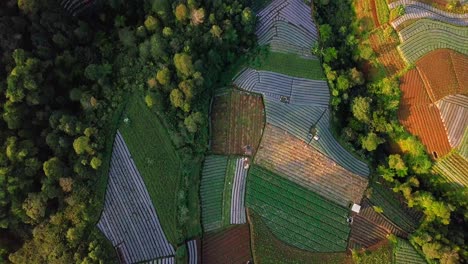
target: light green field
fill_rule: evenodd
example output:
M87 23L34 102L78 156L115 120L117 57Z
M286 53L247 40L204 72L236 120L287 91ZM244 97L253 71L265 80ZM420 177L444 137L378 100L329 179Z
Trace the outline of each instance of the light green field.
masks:
M258 70L262 70L275 72L291 76L304 78L318 80L326 80L325 76L322 70L321 65L319 60L311 59L304 59L297 55L291 54L286 54L273 52L269 52L266 54L261 56L253 63L249 66Z

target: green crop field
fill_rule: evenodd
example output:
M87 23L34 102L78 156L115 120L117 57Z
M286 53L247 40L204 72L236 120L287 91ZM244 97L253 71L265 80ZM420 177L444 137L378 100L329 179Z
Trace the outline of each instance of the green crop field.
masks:
M347 240L350 232L350 228L346 220L348 213L348 209L333 203L310 191L296 184L291 182L280 176L258 166L251 166L247 180L247 191L246 206L259 214L275 236L287 243L298 248L316 252L334 252L345 251L347 244Z
M305 250L301 250L295 247L289 245L279 240L269 229L267 225L263 222L262 217L257 214L253 210L249 210L249 220L251 227L252 252L255 263L293 263L297 264L308 263L333 264L340 263L349 263L349 257L345 252L331 253L324 253L310 252Z
M156 210L165 233L169 241L173 244L177 239L176 225L177 221L176 209L177 207L177 191L179 186L181 175L179 158L166 129L155 114L151 112L144 102L142 97L138 96L133 96L128 103L127 108L123 115L123 121L120 126L119 130L123 136L138 169L144 181Z
M407 208L399 202L394 193L389 189L375 182L372 186L372 194L369 200L373 204L371 205L377 206L383 209L383 215L389 219L395 224L407 232L411 233L416 229L419 223L419 219L418 214L414 212Z
M297 55L292 54L288 54L273 52L268 52L268 53L259 57L255 62L250 65L250 67L260 70L270 71L285 74L291 76L304 78L318 80L326 80L326 79L321 67L320 61L315 59L305 59Z
M460 155L466 159L468 160L468 126L465 130L463 139L459 146L458 150Z
M424 259L407 240L401 239L399 238L396 245L394 249L394 263L397 264L425 264L426 262Z

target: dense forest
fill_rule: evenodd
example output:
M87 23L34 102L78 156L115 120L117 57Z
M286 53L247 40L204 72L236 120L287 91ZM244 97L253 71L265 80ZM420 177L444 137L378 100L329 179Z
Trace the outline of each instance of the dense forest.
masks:
M0 151L0 263L98 263L115 262L113 249L95 227L102 207L102 199L106 180L101 168L106 167L105 146L109 144L112 126L129 95L138 91L146 94L145 103L163 116L182 159L184 166L190 166L193 157L205 153L208 141L208 105L212 89L219 80L220 73L236 60L238 55L254 45L254 15L243 0L185 1L151 0L125 1L118 0L100 1L86 1L87 5L71 6L65 1L38 0L12 0L0 2L0 74L1 102L0 137L2 151ZM184 240L185 202L181 197L178 221L180 240ZM184 177L191 177L188 167Z
M468 250L465 239L468 217L468 194L466 188L455 192L437 175L433 175L431 171L432 161L426 152L424 145L415 137L408 133L398 121L397 114L401 95L398 77L376 76L369 73L369 68L378 63L376 55L370 46L365 44L369 34L360 21L356 18L351 0L340 1L314 0L315 12L321 37L320 42L314 47L313 52L320 55L331 90L336 129L349 148L372 163L374 169L372 181L381 183L391 187L405 199L409 207L416 208L424 213L424 219L418 230L411 236L411 241L418 246L427 258L445 263L456 263L468 260ZM390 26L385 34L389 36L394 33ZM394 145L398 146L398 151L394 151Z

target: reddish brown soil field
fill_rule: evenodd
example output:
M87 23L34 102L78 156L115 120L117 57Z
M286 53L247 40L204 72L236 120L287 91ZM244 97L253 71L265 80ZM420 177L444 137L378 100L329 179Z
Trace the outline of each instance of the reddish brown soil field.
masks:
M351 231L349 243L349 247L351 248L361 247L368 248L376 245L382 241L386 240L387 234L394 234L400 237L406 238L408 234L395 225L381 214L374 211L370 203L366 199L362 202L360 213L353 216L354 220L351 226Z
M215 97L212 110L212 149L215 154L244 154L243 146L250 145L256 150L259 144L263 132L265 116L264 111L263 101L261 96L241 91L234 90L223 95Z
M398 116L400 121L408 131L414 135L418 136L426 147L429 153L435 158L440 157L450 152L451 148L448 141L446 131L441 119L439 111L435 104L432 103L426 92L426 88L417 70L413 69L408 72L402 77L400 87L402 91L402 96Z
M464 92L468 92L468 87L466 73L468 69L468 57L450 50L445 49L442 49L431 52L425 56L416 63L419 72L426 86L429 96L433 102L437 101L448 95L456 94Z
M249 227L246 223L245 225L237 225L227 230L212 234L208 234L203 240L202 251L202 263L210 264L229 263L236 264L234 263L244 264L252 259L250 244L250 236Z
M386 39L383 35L383 31L382 26L380 29L373 32L370 36L370 41L371 45L374 50L378 55L378 59L380 63L382 63L385 68L388 75L394 75L406 67L405 63L398 52L397 47L399 44L398 38L394 38Z

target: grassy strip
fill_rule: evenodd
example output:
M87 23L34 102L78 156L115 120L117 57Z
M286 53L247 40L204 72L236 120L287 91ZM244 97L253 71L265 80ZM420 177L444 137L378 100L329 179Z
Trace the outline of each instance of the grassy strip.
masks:
M122 122L119 129L123 136L142 177L158 214L159 219L168 239L172 244L176 244L177 240L177 195L181 179L180 161L169 135L166 129L156 115L151 112L145 104L141 95L137 94L131 98L123 117L128 118L128 122Z
M199 192L199 188L201 179L202 159L204 157L194 157L191 168L191 177L187 180L189 181L188 186L189 186L188 191L187 197L188 205L188 211L187 216L188 220L187 223L186 238L199 237L202 233L202 229L200 221L201 217L201 211L200 204L201 204Z
M386 0L375 0L377 10L377 14L378 18L380 24L385 24L389 22L389 17L390 13Z
M225 183L223 195L223 226L230 226L231 209L232 191L235 173L236 166L236 162L237 158L233 157L229 158L227 167L226 172Z
M254 263L319 263L324 264L347 263L351 263L351 259L344 252L340 253L313 253L290 246L282 242L270 231L268 227L263 221L260 215L259 215L249 208L248 214L251 232L252 250L254 261Z
M300 57L300 56L292 54L287 54L272 52L268 52L260 55L254 62L251 62L249 66L258 70L262 70L275 72L284 74L296 77L318 80L325 80L325 76L322 70L320 60L306 59Z

